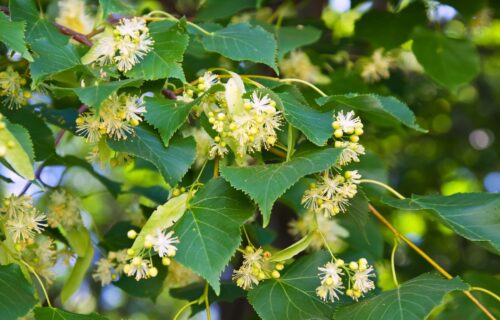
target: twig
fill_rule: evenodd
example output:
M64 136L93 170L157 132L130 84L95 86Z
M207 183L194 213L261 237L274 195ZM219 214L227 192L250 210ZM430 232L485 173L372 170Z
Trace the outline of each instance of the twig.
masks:
M92 47L93 44L91 40L85 35L66 27L55 22L54 21L54 25L58 28L60 32L71 37L75 40L84 45L88 47Z

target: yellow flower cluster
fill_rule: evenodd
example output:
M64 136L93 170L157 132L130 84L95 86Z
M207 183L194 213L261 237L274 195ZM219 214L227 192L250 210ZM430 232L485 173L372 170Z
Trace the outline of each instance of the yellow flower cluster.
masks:
M48 223L52 228L56 228L60 225L67 230L72 229L82 224L80 212L80 203L78 198L72 195L67 191L63 189L56 190L51 193L49 198L47 218Z
M5 97L6 102L9 109L17 109L27 104L29 98L31 98L31 92L22 88L26 85L26 79L20 76L18 72L14 71L10 65L5 71L0 72L0 96Z
M276 279L280 277L280 271L284 269L284 265L281 263L275 263L270 261L271 253L260 248L255 248L251 246L247 246L243 252L243 262L239 269L234 270L232 278L240 288L247 290L251 289L254 285L258 285L260 281L271 278L275 278Z

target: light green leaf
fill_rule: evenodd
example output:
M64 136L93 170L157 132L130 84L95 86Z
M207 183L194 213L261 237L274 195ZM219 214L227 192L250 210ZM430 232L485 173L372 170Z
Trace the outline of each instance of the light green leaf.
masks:
M33 148L29 134L26 129L16 124L10 124L4 117L3 121L6 123L6 128L0 130L0 146L6 147L6 153L4 158L15 171L28 180L33 180L34 178L33 163L32 165ZM12 146L7 147L10 143Z
M64 304L79 288L84 278L86 273L90 266L94 255L94 251L88 230L82 227L66 233L66 237L70 245L78 255L76 262L68 278L65 282L61 292L61 299Z
M288 247L277 252L272 255L270 261L278 262L288 260L292 258L301 252L307 249L315 234L314 232L310 232L310 233L301 239L294 243Z
M321 36L321 32L320 30L310 26L305 26L299 25L297 26L284 26L279 28L278 32L276 37L278 42L278 60L282 60L285 55L289 52L301 47L317 42Z
M108 320L104 317L95 313L89 314L77 314L66 311L60 309L48 307L38 307L34 309L35 319L38 320Z
M148 25L152 39L154 40L154 47L152 51L147 54L144 58L125 75L129 77L141 77L147 80L154 80L166 78L177 78L184 82L186 81L182 67L183 56L189 41L189 36L179 24L172 25L172 21L161 21L152 23Z
M24 21L15 22L10 20L3 12L0 12L0 30L3 30L0 34L0 42L2 42L8 47L22 54L25 59L31 62L33 59L26 46L25 38L25 34L26 24Z
M238 61L243 61L247 60L253 62L266 64L278 72L276 61L277 45L273 35L269 33L259 26L253 26L247 23L231 24L225 28L217 30L211 35L204 35L202 41L203 45L206 50L216 52L230 59Z
M446 37L443 33L439 32L430 31L423 28L416 28L413 34L413 40L412 49L419 63L423 66L425 70L436 82L449 88L454 89L461 85L469 82L477 76L481 69L479 56L475 47L470 41L463 39L453 39Z
M310 150L296 154L290 161L274 164L259 165L246 167L236 167L222 166L220 172L222 177L231 183L232 186L243 191L251 197L258 205L264 218L263 221L264 226L268 225L270 218L271 210L274 203L282 194L296 183L303 176L328 169L336 163L342 149L326 148Z
M332 258L324 251L317 252L300 258L289 266L286 267L279 279L269 279L260 284L254 289L250 291L248 297L249 301L260 317L264 320L280 320L285 319L289 320L320 319L331 319L335 308L340 303L332 304L323 302L316 294L315 290L320 284L320 280L318 277L318 267L322 266Z
M384 292L369 299L347 306L341 307L335 314L335 319L342 320L352 319L375 320L383 319L389 320L426 319L430 312L441 303L444 295L452 291L459 290L466 290L470 287L457 277L450 280L443 279L440 275L426 273L406 282L396 289Z
M94 107L97 110L99 110L101 103L107 99L111 94L124 87L131 87L129 86L137 87L142 84L142 79L128 79L126 80L122 80L103 83L90 86L86 87L80 87L72 89L77 95L82 103L88 106Z
M24 316L37 302L34 296L34 290L31 284L27 281L18 265L14 264L0 265L0 314L3 320L16 320L20 317Z
M500 228L500 194L496 193L460 193L449 196L420 196L414 195L409 199L400 200L386 199L385 203L394 207L409 210L430 210L434 216L461 236L478 244L500 255L500 234L498 231Z
M322 97L317 100L320 105L331 107L346 107L354 110L358 112L362 119L366 116L366 121L374 122L382 126L393 126L394 124L401 123L408 127L421 132L426 132L426 130L420 127L416 122L415 116L406 104L393 97L387 96L382 96L371 94L348 94L344 95L334 95L327 97Z
M67 44L63 45L58 43L53 43L46 39L39 39L31 43L31 45L36 54L34 61L30 66L30 69L34 87L49 76L72 68L80 65L80 58L75 48L72 44Z
M333 111L319 111L312 108L303 100L302 100L288 92L278 93L283 105L284 115L286 119L290 124L304 133L304 134L310 141L319 146L324 146L332 136L333 132L332 124L333 120Z
M114 140L108 140L108 145L114 150L131 154L149 161L155 165L164 178L170 185L175 186L186 173L194 161L196 153L196 144L193 137L173 139L167 149L164 145L160 138L149 130L139 126L136 129L136 134L129 137L125 140L118 141Z
M152 98L146 97L145 102L147 111L145 115L145 120L159 131L164 144L167 145L170 139L186 120L193 106L200 102L197 99L190 103L186 103L181 101L162 98Z
M212 287L217 295L220 293L220 276L241 242L240 228L243 223L252 216L254 210L252 205L247 201L244 195L230 187L230 185L221 178L211 179L203 188L201 188L189 204L188 209L179 221L175 224L174 229L180 241L175 259L206 279Z
M181 218L186 210L187 206L188 193L181 194L182 195L172 198L162 205L158 206L146 222L140 232L137 236L132 246L133 252L140 252L144 245L145 239L147 235L151 235L155 233L157 229L162 229L168 228Z

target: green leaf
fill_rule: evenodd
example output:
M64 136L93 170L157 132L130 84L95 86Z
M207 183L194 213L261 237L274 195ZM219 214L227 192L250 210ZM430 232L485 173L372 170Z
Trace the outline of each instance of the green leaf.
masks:
M321 36L321 32L320 30L310 26L305 26L300 25L296 26L288 26L280 27L276 36L278 44L278 61L282 60L285 55L289 52L301 47L317 42Z
M382 47L388 50L396 47L407 41L410 37L412 31L416 25L423 25L427 22L426 11L423 3L418 2L414 2L403 10L395 13L387 11L381 11L374 8L362 16L362 18L355 23L355 36L364 40L372 44L373 48L377 48Z
M332 124L333 120L333 111L318 111L310 107L304 100L297 97L288 92L281 92L283 93L278 93L283 105L285 119L293 126L301 131L310 141L319 146L324 146L332 136L333 132Z
M264 219L263 223L265 227L269 223L272 206L277 199L287 190L291 187L302 177L306 175L326 170L335 164L342 149L327 148L319 149L310 150L296 154L290 161L274 164L259 165L246 167L236 167L222 166L220 172L222 177L231 183L232 186L243 191L247 194L258 204Z
M71 246L78 255L76 262L68 278L65 282L61 292L61 301L64 303L78 290L92 262L94 255L94 251L89 232L83 227L67 233L66 237Z
M140 231L139 227L135 226L129 221L119 221L112 226L106 233L99 244L99 246L103 247L108 251L117 251L123 249L131 248L133 244L134 240L128 238L126 233L130 230Z
M13 123L21 125L27 129L33 145L35 160L40 161L44 160L55 153L54 140L53 132L47 125L45 121L28 108L24 108L16 110L12 110L4 108L0 111ZM33 139L34 136L37 139Z
M189 204L188 209L174 227L176 233L180 240L176 260L200 275L206 279L212 287L218 296L220 292L220 276L241 242L240 228L252 215L254 210L252 206L241 193L231 188L229 184L219 177L211 180L202 188L196 194Z
M162 98L150 98L145 98L145 103L147 111L145 114L145 120L159 131L164 144L168 146L168 142L174 134L186 120L193 106L199 103L198 98L190 103L186 103L181 101Z
M216 20L232 16L241 11L245 9L254 8L256 7L256 0L239 0L235 1L215 0L208 0L203 2L199 10L196 15L196 19L201 20Z
M98 111L102 102L106 100L111 94L124 87L131 87L129 86L137 87L142 84L142 79L129 79L127 80L122 80L93 85L93 86L73 88L72 90L76 93L82 103L88 106L94 107Z
M366 116L366 120L377 123L382 126L392 126L398 123L401 123L408 127L420 132L426 132L426 130L420 127L416 122L415 116L406 104L393 97L387 96L382 96L371 94L347 94L345 95L334 95L317 99L318 103L323 106L346 107L359 112L361 117Z
M177 78L184 82L186 81L182 66L183 56L189 41L189 36L179 24L172 25L172 21L161 21L152 23L148 25L152 39L154 40L154 49L149 53L125 75L129 77L141 77L147 80L154 80L166 78Z
M238 61L243 61L247 60L253 62L266 64L278 72L276 61L277 45L273 35L269 33L259 26L253 26L247 23L231 24L225 28L217 30L211 35L204 35L202 41L203 45L206 50L216 52L230 59Z
M301 252L307 249L315 234L314 232L310 232L310 233L301 239L294 243L288 247L277 252L272 255L270 261L279 262L291 259L292 258Z
M184 193L179 196L170 199L164 204L157 207L157 208L148 219L135 240L132 246L133 252L139 252L143 249L146 236L155 234L157 228L162 230L171 226L182 217L187 208L188 194Z
M470 287L457 277L453 279L449 280L444 279L439 275L427 273L419 276L406 282L396 289L384 292L369 299L347 306L341 307L335 314L335 319L341 320L346 319L362 319L366 320L385 319L396 319L400 320L411 319L426 319L430 312L441 303L444 295L452 291L459 290L466 290Z
M9 123L4 117L3 121L6 123L6 128L0 130L0 145L5 146L7 150L4 158L15 171L28 180L34 180L34 174L32 162L30 158L30 154L33 155L33 149L28 131L19 125ZM9 147L7 147L8 144L13 144Z
M469 82L477 76L480 71L480 59L476 49L470 41L463 39L450 39L440 32L429 31L422 28L417 28L413 34L413 42L412 49L418 61L424 68L426 73L438 83L451 89L454 89L461 85Z
M34 0L10 0L9 2L10 16L12 21L24 21L26 24L26 38L30 44L39 39L45 39L54 44L64 45L69 42L69 37L66 36L59 32L52 22L43 17L43 15L39 12Z
M30 69L34 87L49 76L72 68L80 65L80 58L75 48L72 44L68 44L62 45L58 43L53 43L46 39L39 39L32 42L31 45L36 54L34 62L30 64Z
M114 150L127 153L144 159L154 164L167 182L174 187L186 173L194 161L196 153L196 143L192 137L184 138L177 138L172 140L167 149L160 138L150 131L142 127L136 127L136 134L122 141L108 140L108 145Z
M459 193L449 196L422 196L414 195L409 199L400 200L386 199L385 203L394 207L407 210L430 210L434 216L461 236L478 244L500 255L500 233L498 232L500 225L500 194L496 193Z
M260 284L254 289L250 291L248 297L249 301L260 317L264 320L280 320L284 319L291 320L316 319L331 319L336 305L323 302L316 294L315 289L319 286L320 282L318 275L318 267L322 266L332 258L325 251L318 251L318 252L302 257L289 266L286 267L279 279L269 279Z
M99 0L99 4L101 8L103 17L104 18L106 19L110 14L127 14L133 12L133 10L131 6L125 1L121 0Z
M34 296L34 290L31 284L27 281L18 265L14 264L7 265L0 265L0 315L2 315L2 319L9 320L16 320L20 317L24 316L37 302Z
M104 320L108 319L104 317L95 313L83 315L84 314L77 314L66 311L60 309L48 307L38 307L34 309L35 319L38 320Z
M26 24L24 21L15 22L10 20L3 12L0 12L0 30L3 30L0 34L0 42L2 42L8 47L22 54L25 59L31 62L33 59L26 46L25 38L25 34Z

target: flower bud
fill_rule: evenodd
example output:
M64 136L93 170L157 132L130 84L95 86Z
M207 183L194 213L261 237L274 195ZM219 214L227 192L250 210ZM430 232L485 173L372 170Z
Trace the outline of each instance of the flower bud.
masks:
M330 277L328 277L327 279L326 277L325 284L329 286L330 286L334 284L334 280Z
M273 270L271 274L271 276L275 279L276 279L280 278L280 274L277 270Z
M142 258L137 256L138 257L134 257L132 260L132 264L135 266L140 266L142 262Z
M359 136L363 135L364 132L363 129L359 128L356 128L354 132L355 135Z
M125 274L129 274L130 272L131 266L128 264L126 264L123 269L123 270Z
M283 270L284 269L284 265L282 263L278 263L275 265L275 269L279 271Z
M353 261L349 263L349 268L354 271L356 271L358 268L359 267L357 262Z
M343 135L343 131L340 129L338 129L334 131L334 136L337 138L341 138Z
M166 257L163 257L162 259L162 263L164 266L168 266L172 263L171 262L170 258Z
M127 232L127 237L130 239L135 239L137 236L137 232L134 230L132 229Z
M336 129L334 130L340 129L341 126L339 121L336 121L332 122L332 128Z
M130 248L130 249L127 250L127 254L128 256L132 256L136 253L135 252L134 250Z
M338 259L335 261L335 265L338 267L342 267L345 263L344 260L340 259Z
M149 276L154 277L156 277L158 274L158 269L155 267L151 267L148 271Z
M350 141L356 143L359 141L359 136L355 135L351 135L353 136L350 136Z

